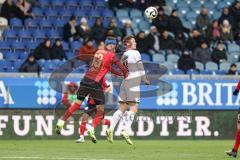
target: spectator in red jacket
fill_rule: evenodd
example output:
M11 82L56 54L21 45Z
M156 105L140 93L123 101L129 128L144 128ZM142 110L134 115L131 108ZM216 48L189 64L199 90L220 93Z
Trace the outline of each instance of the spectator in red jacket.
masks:
M87 39L82 47L81 46L78 52L78 56L77 54L79 60L82 60L87 62L88 63L91 61L96 51L96 49L93 45L93 41L91 39Z

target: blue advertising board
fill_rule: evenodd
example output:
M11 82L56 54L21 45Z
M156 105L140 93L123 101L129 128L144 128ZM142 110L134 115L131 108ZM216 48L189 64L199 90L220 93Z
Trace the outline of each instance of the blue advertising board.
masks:
M142 86L141 89L146 90L153 88L159 88L155 96L141 97L140 109L167 110L237 110L239 105L240 96L232 96L232 93L235 87L237 82L234 80L172 80L165 79L166 82L172 86L170 91L164 94L159 94L164 87L160 86L161 84L153 86ZM0 81L0 108L10 108L33 109L51 109L56 107L61 101L62 93L58 92L51 88L48 82L48 79L40 78L2 78ZM117 107L118 104L117 99L117 95L118 91L114 88L119 88L120 82L118 85L114 85L113 93L111 93L106 95L106 106L113 109ZM70 79L74 81L79 81L79 79Z

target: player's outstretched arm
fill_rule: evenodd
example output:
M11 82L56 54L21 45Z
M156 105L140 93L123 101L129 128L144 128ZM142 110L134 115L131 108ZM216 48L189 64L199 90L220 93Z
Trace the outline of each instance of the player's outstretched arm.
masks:
M114 56L113 58L113 62L112 60L113 64L114 64L118 66L122 72L125 79L128 75L128 71L126 67L122 64L116 56ZM114 70L113 68L112 72Z

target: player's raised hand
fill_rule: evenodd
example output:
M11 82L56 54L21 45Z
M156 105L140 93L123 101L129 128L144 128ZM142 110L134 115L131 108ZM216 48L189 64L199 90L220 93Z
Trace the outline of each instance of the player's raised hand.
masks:
M240 91L236 89L233 93L233 95L237 96L239 92Z

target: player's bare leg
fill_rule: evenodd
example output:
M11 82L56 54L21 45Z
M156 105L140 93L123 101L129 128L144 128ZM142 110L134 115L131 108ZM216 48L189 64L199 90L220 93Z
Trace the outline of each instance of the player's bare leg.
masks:
M65 113L62 118L58 120L55 130L55 131L57 134L61 134L61 131L64 126L65 122L76 110L80 109L80 107L83 101L81 100L76 100L68 109Z
M124 102L119 102L120 104L119 109L116 111L115 112L112 117L110 128L107 130L106 131L107 140L111 143L113 143L113 133L116 126L119 121L122 117L124 113L128 108L128 105Z

